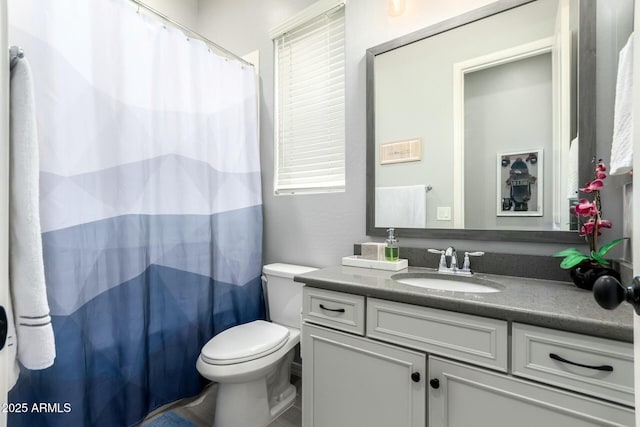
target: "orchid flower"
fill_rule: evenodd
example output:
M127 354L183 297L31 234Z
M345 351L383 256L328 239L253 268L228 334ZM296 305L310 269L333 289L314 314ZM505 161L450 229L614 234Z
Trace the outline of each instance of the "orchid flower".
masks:
M576 206L575 204L575 210L576 214L583 216L594 216L598 214L598 210L596 204L593 202L589 202L586 198L582 198Z
M579 234L582 236L589 235L593 234L595 226L595 220L592 219L584 223L582 227Z
M590 193L594 191L598 191L602 189L604 185L603 180L599 178L597 178L592 181L586 184L588 186L584 188L580 188L580 191L587 193Z
M609 220L602 220L602 219L598 221L598 227L601 228L609 228L609 230L612 226L612 222Z

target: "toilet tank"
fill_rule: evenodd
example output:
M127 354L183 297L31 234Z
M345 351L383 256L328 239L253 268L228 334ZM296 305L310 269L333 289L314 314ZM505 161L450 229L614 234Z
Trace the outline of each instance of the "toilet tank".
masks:
M276 263L263 266L263 273L266 278L266 284L265 288L270 320L275 323L300 329L301 323L300 316L302 304L302 283L294 282L293 276L316 270L315 268L289 264Z

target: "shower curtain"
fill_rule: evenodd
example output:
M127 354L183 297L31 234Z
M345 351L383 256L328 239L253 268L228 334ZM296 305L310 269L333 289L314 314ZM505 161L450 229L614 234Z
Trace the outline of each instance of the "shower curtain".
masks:
M27 413L9 413L9 426L130 426L163 404L200 393L205 383L194 367L201 348L212 336L231 326L265 317L261 285L262 211L254 69L216 55L204 44L144 14L126 0L9 0L10 41L23 47L33 69L40 150L40 207L46 282L57 351L54 367L41 371L21 370L20 379L9 395L11 403L27 403Z

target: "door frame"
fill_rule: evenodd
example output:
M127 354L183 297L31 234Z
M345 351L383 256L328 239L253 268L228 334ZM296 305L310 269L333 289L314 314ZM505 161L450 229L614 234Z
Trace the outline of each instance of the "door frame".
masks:
M633 162L633 169L640 171L640 114L637 113L640 109L640 42L635 39L633 49L633 109L636 112L633 116L633 124L634 128L633 137L633 150L635 154ZM632 213L633 219L632 250L633 254L632 256L634 276L640 276L640 209L637 208L637 201L640 201L640 185L635 185L633 189L633 198L636 202ZM634 313L634 366L636 421L636 426L640 426L640 316ZM640 34L640 0L635 0L634 5L634 32L636 35Z
M9 76L10 70L8 46L8 13L7 0L0 0L0 113L0 218L0 306L8 308L9 294ZM0 351L0 403L4 404L8 402L7 394L8 390L8 352L6 347ZM6 427L6 415L5 411L0 411L0 427Z

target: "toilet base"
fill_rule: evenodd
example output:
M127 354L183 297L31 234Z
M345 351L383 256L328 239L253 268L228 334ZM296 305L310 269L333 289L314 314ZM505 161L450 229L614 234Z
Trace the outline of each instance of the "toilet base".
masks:
M214 423L214 427L251 427L266 426L272 419L268 401L267 387L265 377L254 381L239 383L233 383L219 384ZM246 404L249 401L253 403L249 409Z
M214 421L214 427L256 427L265 426L291 407L294 403L296 398L296 386L290 385L282 395L278 403L271 408L268 407L266 383L264 379L242 384L219 384L218 396ZM248 398L254 403L251 408L247 408L243 401Z
M270 411L272 420L278 417L293 405L295 401L296 397L296 387L290 383L289 386L284 393L281 394L279 402L273 406L272 406Z

